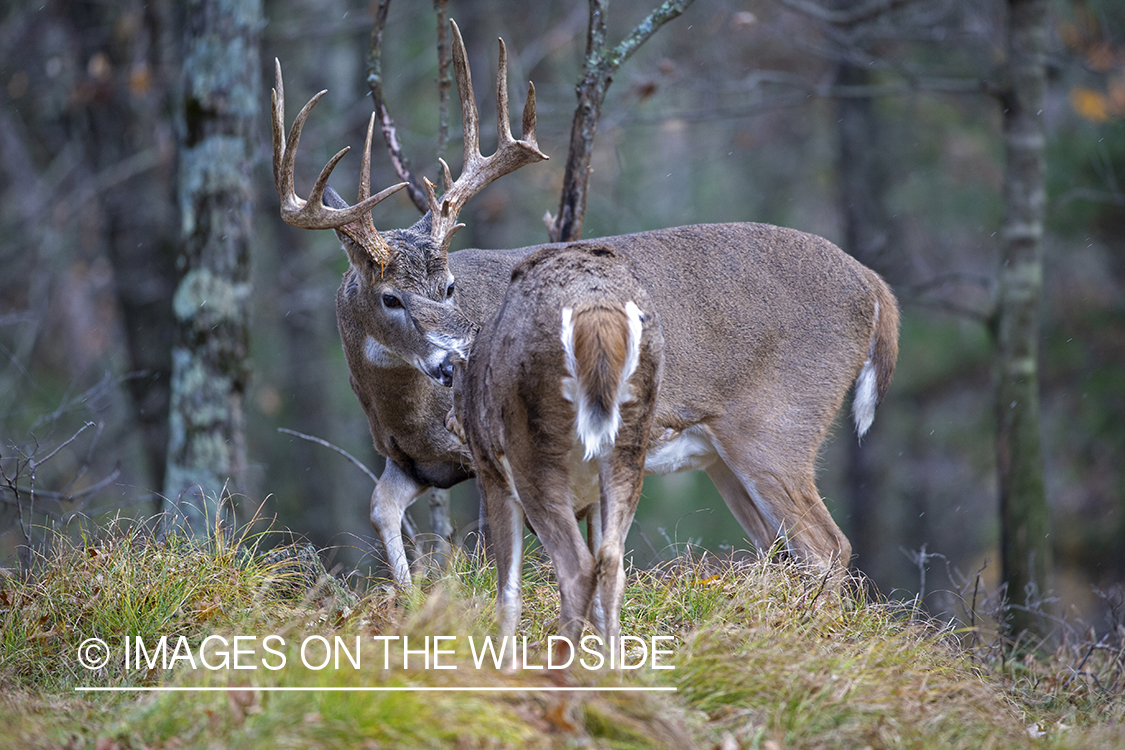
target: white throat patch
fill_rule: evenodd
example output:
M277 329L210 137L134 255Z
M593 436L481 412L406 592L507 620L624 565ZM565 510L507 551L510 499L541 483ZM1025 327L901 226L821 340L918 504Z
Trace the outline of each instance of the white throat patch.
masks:
M381 344L371 336L367 335L364 346L364 354L367 362L376 367L400 367L405 363L403 359L398 356L388 348Z

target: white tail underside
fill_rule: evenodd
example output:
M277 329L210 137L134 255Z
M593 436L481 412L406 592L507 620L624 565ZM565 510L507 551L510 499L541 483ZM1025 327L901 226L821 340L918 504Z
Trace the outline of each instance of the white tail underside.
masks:
M862 438L868 430L872 424L878 399L876 373L873 360L875 344L875 331L877 327L879 315L879 305L876 301L869 354L855 382L852 411L857 433Z
M607 415L601 415L592 407L586 386L580 381L574 349L573 308L563 308L560 338L563 346L567 374L562 380L562 396L575 405L576 410L575 425L577 439L584 447L584 460L589 460L603 454L613 447L620 425L620 405L632 399L632 390L627 381L638 368L643 321L641 311L632 300L625 304L629 333L626 359L618 380L617 395L611 412Z

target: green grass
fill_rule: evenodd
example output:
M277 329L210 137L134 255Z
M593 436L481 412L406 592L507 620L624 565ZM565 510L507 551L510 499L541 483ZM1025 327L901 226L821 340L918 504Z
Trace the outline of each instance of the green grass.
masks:
M935 625L908 607L872 598L850 584L841 595L792 563L695 559L689 554L657 569L631 572L622 625L626 634L672 636L671 670L591 671L577 667L564 675L539 670L476 668L467 642L493 633L494 572L471 557L458 554L444 573L434 574L408 596L397 596L382 582L370 582L363 593L352 593L328 576L308 548L291 546L266 554L255 550L255 539L192 541L174 536L160 541L138 529L112 528L82 543L60 543L25 576L0 579L0 748L556 748L840 748L1125 747L1121 638L1066 642L1050 655L1011 661L978 634ZM83 640L98 636L116 647L127 634L153 645L160 636L183 637L194 655L207 637L257 636L252 653L241 662L257 669L150 668L125 669L120 657L98 671L82 668L75 657ZM520 629L537 664L559 604L548 563L533 555L524 580L525 614ZM311 669L301 663L300 644L312 635L360 644L361 667ZM262 688L277 687L506 687L498 692L273 692ZM427 636L452 635L441 663L457 669L427 668L420 653L403 654L404 637L415 651ZM112 693L74 692L78 686L236 687L216 692ZM675 687L676 692L536 692L528 688L556 686ZM270 655L257 644L269 633L279 636ZM397 636L387 650L375 636ZM308 652L314 666L323 650Z

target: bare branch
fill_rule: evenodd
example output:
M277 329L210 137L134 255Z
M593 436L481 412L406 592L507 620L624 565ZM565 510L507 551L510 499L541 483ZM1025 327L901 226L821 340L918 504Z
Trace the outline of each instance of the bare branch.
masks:
M12 493L15 501L5 501L10 504L14 503L16 507L18 524L23 533L26 544L19 552L21 561L25 566L32 546L31 533L30 527L24 517L24 505L22 501L22 491L18 483L23 469L26 463L16 459L13 471L10 475L4 468L2 460L0 463L0 480L3 480L6 489Z
M449 109L450 91L453 81L450 71L452 63L452 50L447 19L447 10L448 0L434 0L434 8L437 18L438 92L439 98L438 115L439 127L438 131L436 153L439 161L444 158L446 146L448 141L449 121Z
M81 206L87 201L102 195L110 189L139 175L156 168L169 159L168 153L158 147L152 147L131 155L93 175L92 179L84 183L81 188L75 190L73 195L65 199L73 205Z
M345 457L360 469L373 483L377 485L379 480L369 468L363 463L345 450L320 438L289 429L285 428L278 428L279 432L291 435L321 445L334 451Z
M69 388L53 413L39 416L28 431L33 433L43 426L57 421L63 414L89 404L93 400L125 382L139 376L139 373L129 373L116 377L112 377L107 371L102 380L76 396L72 396Z
M638 115L631 112L616 119L618 123L658 123L667 121L702 122L745 118L780 109L803 105L815 98L848 99L904 96L921 93L978 94L985 88L982 82L970 79L922 79L874 85L842 86L804 82L792 76L776 75L770 70L755 75L755 86L762 82L787 86L788 90L764 96L757 101L744 105Z
M413 174L398 137L395 123L386 106L383 88L382 65L381 60L383 36L390 4L390 0L380 0L371 33L368 57L367 76L367 83L372 96L372 104L394 168L400 179L408 183L407 192L413 203L420 212L425 213L428 209L426 194L420 182Z
M379 480L367 466L345 450L320 438L285 428L278 428L279 432L291 435L331 449L349 460L356 466L377 486ZM415 540L417 536L417 530L408 514L404 512L402 518L402 528L405 535L411 542L412 546L417 547Z
M114 482L121 475L121 469L119 464L107 476L95 483L77 492L65 492L36 490L36 498L57 502L72 502L85 499L97 493ZM6 481L4 486L0 486L0 490L7 490L17 496L28 491L21 487L14 487ZM10 505L16 505L17 501L0 497L0 502ZM50 515L54 515L40 508L39 512Z
M1120 206L1125 205L1125 194L1114 191L1105 191L1086 188L1072 188L1055 200L1053 208L1064 208L1075 202L1089 202Z
M994 305L984 310L962 305L944 298L936 299L914 299L909 301L920 306L939 310L969 319L987 326L991 324L995 314Z
M987 326L991 325L996 313L996 303L994 297L995 284L992 279L976 274L957 272L950 272L900 290L900 297L905 302L945 312L969 319ZM928 297L929 293L955 285L966 285L975 287L989 294L989 301L982 306L973 306L952 300L949 296L936 294Z
M0 315L0 327L34 321L36 318L35 314L31 312L18 312Z
M902 291L905 296L917 296L934 289L960 283L979 287L990 292L995 286L994 279L983 275L960 272L951 272L945 274L941 274L933 278L915 285Z
M580 240L586 205L593 142L606 93L615 72L634 52L664 24L682 14L694 0L667 0L647 17L614 49L606 51L606 17L609 0L590 0L586 55L583 77L578 86L578 101L572 125L564 183L557 216L545 215L544 220L552 242Z
M579 3L573 3L569 13L560 21L554 23L544 35L536 39L526 41L520 45L519 61L521 70L531 71L541 62L552 54L568 46L576 36L580 34L587 21L588 11Z
M75 474L62 491L63 494L69 493L87 473L89 470L105 426L104 421L99 421L96 425L96 430L87 448L85 458L82 465Z
M33 456L29 460L29 465L33 470L45 463L55 456L60 451L69 445L81 435L86 429L96 426L95 423L87 422L68 439L57 447L41 460L36 460Z
M664 24L678 17L691 5L694 0L667 0L663 4L651 12L644 20L640 22L626 38L614 48L607 59L610 76L646 41Z
M0 341L0 354L3 354L27 382L30 387L37 392L43 391L36 383L34 378L21 361L17 353L12 351ZM30 320L36 320L38 316L29 312Z

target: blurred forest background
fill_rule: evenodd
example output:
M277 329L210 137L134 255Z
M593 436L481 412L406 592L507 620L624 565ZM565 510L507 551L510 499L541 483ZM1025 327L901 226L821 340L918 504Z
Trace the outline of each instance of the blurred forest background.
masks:
M1001 253L1004 159L1002 124L1005 4L996 0L813 2L806 0L697 0L623 64L609 89L594 145L585 238L700 222L759 221L825 235L888 278L904 309L901 349L894 384L862 446L841 418L824 451L818 487L857 552L856 564L885 592L908 597L920 592L934 610L956 609L951 591L971 591L978 572L992 590L1000 577L993 318ZM174 292L183 220L177 198L187 2L16 0L0 11L0 450L0 558L14 562L22 545L43 543L52 527L77 533L82 519L155 513L165 483ZM269 97L275 56L284 64L289 119L316 90L329 89L304 131L297 178L303 196L330 155L347 144L359 149L371 110L365 71L375 4L359 0L264 0L252 73L259 88L252 178L250 373L245 394L246 485L237 500L244 520L257 508L352 566L372 565L382 554L367 518L371 481L336 452L278 431L282 427L324 438L379 470L364 415L352 392L335 325L334 294L347 261L331 231L305 232L281 223L271 176ZM1047 207L1040 327L1041 436L1058 609L1103 629L1125 582L1125 100L1125 1L1092 0L1050 4L1046 101ZM483 151L492 151L497 36L508 43L513 108L522 106L524 81L537 85L539 145L553 158L497 182L468 205L453 247L512 247L547 242L543 213L557 211L586 37L587 3L579 0L450 0L448 11L464 35L481 112ZM414 170L437 180L437 58L432 3L400 0L390 7L382 59L386 98ZM638 565L669 557L691 542L718 553L746 547L740 528L702 472L649 479L630 544ZM655 0L614 0L607 21L612 45L655 7ZM374 211L380 229L408 226L419 214L401 192ZM455 528L470 529L476 513L475 489L467 482L451 492ZM353 149L332 178L344 198L354 199L359 158ZM398 181L377 141L371 178L376 190ZM448 157L456 175L460 158L459 112L453 99ZM884 8L859 22L842 24L832 15L861 5ZM426 527L425 498L413 507L415 522Z

